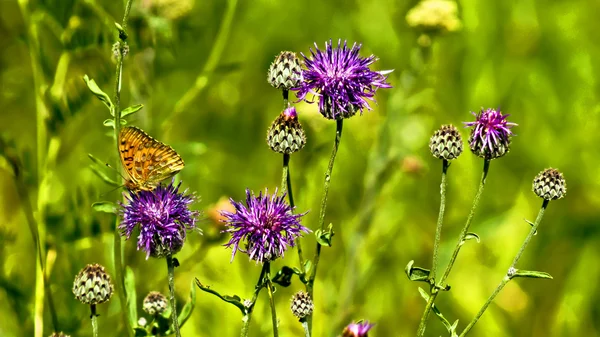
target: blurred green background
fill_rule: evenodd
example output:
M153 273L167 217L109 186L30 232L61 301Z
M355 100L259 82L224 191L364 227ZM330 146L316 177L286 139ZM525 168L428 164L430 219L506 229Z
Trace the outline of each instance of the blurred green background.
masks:
M463 125L479 107L500 107L517 124L510 154L492 162L488 183L471 229L482 237L482 243L467 242L448 281L453 289L439 296L437 303L444 315L464 328L500 281L530 228L522 219L534 220L542 201L531 192L531 179L545 167L560 168L568 182L567 198L551 203L538 232L519 264L521 268L549 272L555 280L520 279L510 282L469 335L479 336L600 336L600 226L600 124L600 66L599 2L584 0L555 0L458 1L462 30L435 37L429 49L416 44L420 33L408 25L405 18L414 1L135 0L128 29L130 51L124 66L122 107L142 103L145 107L128 121L175 148L187 163L179 176L185 186L203 197L195 207L206 212L201 225L206 235L191 234L178 258L182 265L176 272L179 304L185 302L194 276L223 293L249 298L261 268L240 254L233 262L215 223L215 205L224 196L242 200L246 186L256 191L278 186L281 176L281 156L270 151L265 142L266 129L282 109L281 94L267 84L266 73L270 63L281 49L307 53L314 41L323 49L325 40L340 38L363 43L361 56L378 55L374 70L395 69L388 79L395 88L378 91L375 109L347 121L332 181L326 222L335 224L334 248L324 249L316 287L315 336L336 336L349 321L364 318L376 323L372 336L414 336L424 305L415 283L409 282L403 270L409 260L429 269L439 202L440 162L429 155L428 138L440 124ZM92 211L92 202L119 198L121 191L113 191L90 171L88 153L112 164L116 159L113 142L102 122L110 117L102 104L87 89L81 77L87 73L112 97L115 65L111 50L116 38L113 22L122 20L124 2L103 0L0 0L0 124L3 137L13 142L24 167L23 176L34 210L42 207L44 246L48 257L49 279L61 329L73 336L91 336L89 310L71 295L73 277L86 263L101 262L115 278L112 258L114 215ZM0 336L34 336L34 316L36 257L34 246L9 162L1 158L0 179ZM308 138L307 146L292 158L291 171L298 210L310 210L303 223L315 230L324 175L336 124L321 117L313 104L297 103ZM441 260L445 265L468 213L483 163L467 151L451 165ZM210 295L199 291L193 316L182 330L184 336L238 336L241 325L240 311ZM151 290L167 291L165 262L136 251L134 239L124 243L126 264L135 271L140 316L142 298ZM302 285L296 278L290 288L278 287L276 296L281 336L302 336L302 328L289 310L289 299ZM125 336L117 295L107 304L99 305L101 336ZM267 296L262 292L251 324L251 336L271 335ZM435 316L431 316L427 336L448 335ZM291 250L275 267L297 264L297 254ZM43 337L52 333L51 318L45 309ZM306 251L315 250L311 235L303 240ZM46 136L36 140L36 131L46 129ZM36 123L36 111L47 117Z

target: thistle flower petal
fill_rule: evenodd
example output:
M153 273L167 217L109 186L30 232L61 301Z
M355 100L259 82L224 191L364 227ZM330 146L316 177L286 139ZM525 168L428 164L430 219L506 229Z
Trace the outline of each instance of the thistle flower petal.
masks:
M177 253L182 247L185 240L187 231L195 229L199 212L190 210L189 205L198 199L193 195L186 194L187 190L179 192L180 183L175 187L174 180L167 186L159 185L156 189L149 191L130 192L124 195L128 203L121 205L120 213L123 219L118 228L123 236L129 239L135 229L139 226L139 234L137 242L137 248L146 251L146 259L150 256L159 257Z
M321 51L315 42L315 50L310 49L311 56L301 53L304 59L305 68L302 73L303 81L297 88L291 89L297 91L298 100L304 100L310 103L314 102L314 96L319 97L319 110L323 116L329 119L348 118L354 115L358 111L362 112L364 108L371 110L369 101L375 101L374 96L377 88L391 88L390 84L386 82L389 71L374 72L368 67L378 60L374 55L364 58L359 56L361 45L354 43L351 48L347 47L347 42L340 39L336 48L333 47L331 40L325 44L325 50ZM308 94L313 94L313 99L307 99Z
M236 212L221 211L224 218L224 222L228 228L224 232L230 233L232 237L224 246L232 248L232 261L238 250L249 256L251 260L262 263L274 260L283 255L287 248L295 246L294 240L305 232L309 234L310 230L300 224L300 218L307 213L292 214L293 208L285 200L285 194L278 196L277 189L274 194L269 195L267 190L257 196L247 188L245 204L229 199ZM240 247L243 243L245 247Z
M508 153L512 134L511 128L518 124L506 121L509 114L503 115L499 109L482 109L479 113L471 112L476 118L475 122L465 122L466 127L471 127L471 134L469 138L470 149L475 154L483 158L490 159L498 158Z

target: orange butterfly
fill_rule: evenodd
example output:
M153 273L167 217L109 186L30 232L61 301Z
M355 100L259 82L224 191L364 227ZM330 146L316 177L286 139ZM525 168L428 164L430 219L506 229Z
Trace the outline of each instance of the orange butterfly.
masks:
M156 188L162 181L175 175L184 168L184 163L182 159L173 148L156 140L137 127L128 126L121 129L119 136L119 146L121 163L129 178L125 181L125 187L133 191L143 190L150 191Z

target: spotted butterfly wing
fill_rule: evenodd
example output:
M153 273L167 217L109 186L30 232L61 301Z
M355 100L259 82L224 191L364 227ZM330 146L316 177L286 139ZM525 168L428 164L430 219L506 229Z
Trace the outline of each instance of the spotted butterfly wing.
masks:
M160 182L173 176L184 168L184 162L177 152L169 146L162 143L156 140L137 127L128 126L121 129L119 136L119 143L120 157L122 165L129 178L124 185L129 189L134 191L143 190L150 191L157 187Z

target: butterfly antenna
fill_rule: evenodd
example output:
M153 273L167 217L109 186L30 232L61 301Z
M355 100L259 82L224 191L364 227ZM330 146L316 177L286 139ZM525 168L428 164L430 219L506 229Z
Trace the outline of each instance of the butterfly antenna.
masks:
M123 187L125 187L124 183L123 185L120 185L100 195L100 197L104 197L113 192Z
M112 166L108 163L105 163L105 165L109 168L114 170L126 181L128 178L124 176L121 172ZM125 185L122 185L118 187L122 187Z

